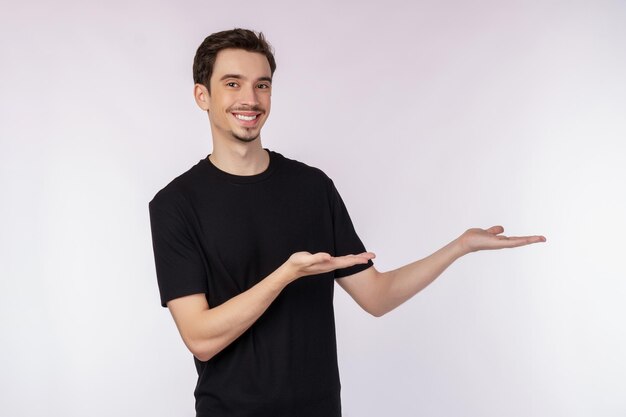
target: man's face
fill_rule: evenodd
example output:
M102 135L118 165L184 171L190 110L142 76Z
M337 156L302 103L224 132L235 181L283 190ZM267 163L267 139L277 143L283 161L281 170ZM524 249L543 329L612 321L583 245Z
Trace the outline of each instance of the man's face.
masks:
M250 52L240 49L224 49L217 54L210 82L209 107L208 111L213 133L229 140L233 138L243 142L250 142L259 137L261 129L269 115L271 104L271 71L267 58L261 53Z

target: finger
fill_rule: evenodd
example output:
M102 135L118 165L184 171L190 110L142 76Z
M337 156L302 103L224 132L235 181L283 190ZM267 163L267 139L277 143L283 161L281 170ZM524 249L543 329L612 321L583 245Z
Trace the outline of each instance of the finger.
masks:
M311 254L310 263L313 264L320 263L329 261L333 258L332 257L329 253L323 252L319 252L312 255Z
M496 225L487 229L486 231L493 234L499 234L504 232L504 230L503 226L497 225Z
M351 254L335 257L334 258L334 259L347 260L360 259L358 260L363 259L367 260L375 258L377 256L372 252L361 252L363 253L355 254Z
M541 236L511 236L499 241L503 243L503 247L507 247L509 248L522 246L535 243L544 242L546 241L545 237Z
M333 265L337 268L344 268L355 265L359 264L363 264L368 262L370 258L362 256L356 255L347 255L339 257L333 258Z

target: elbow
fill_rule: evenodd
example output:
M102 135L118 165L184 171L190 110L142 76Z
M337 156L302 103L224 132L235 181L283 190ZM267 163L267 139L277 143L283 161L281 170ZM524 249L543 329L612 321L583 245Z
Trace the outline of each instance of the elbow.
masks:
M385 297L379 297L372 297L359 303L362 309L372 316L377 318L381 317L386 314L394 308L390 307L385 301Z
M361 308L361 309L369 314L374 317L380 317L387 313L389 311L380 306L373 303L365 303L361 301L357 301L357 303Z
M381 307L371 307L364 310L369 313L372 316L377 318L381 317L386 314L389 310L385 309Z
M204 362L208 361L215 356L218 352L214 347L209 341L185 340L185 344L190 352L200 361Z
M387 313L387 311L369 311L368 313L374 317L376 318L380 318L381 317Z
M209 352L195 350L197 351L191 351L194 357L200 361L202 362L206 362L210 360L214 355Z

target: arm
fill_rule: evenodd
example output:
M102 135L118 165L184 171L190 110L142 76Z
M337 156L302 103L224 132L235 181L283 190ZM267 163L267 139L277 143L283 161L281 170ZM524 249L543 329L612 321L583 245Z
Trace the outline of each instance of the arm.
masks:
M376 255L369 253L333 257L326 253L311 254L307 252L297 252L277 269L254 286L214 308L209 308L205 294L195 294L171 300L167 304L183 340L190 351L201 361L207 361L231 343L247 330L265 311L287 285L298 278L309 275L313 275L364 263Z
M455 261L466 254L480 250L510 248L546 241L545 237L538 236L509 237L500 235L505 230L500 226L494 226L485 230L476 228L468 230L459 237L427 257L394 270L382 273L371 267L359 273L346 277L337 280L338 284L366 311L374 316L379 317L394 309L412 297L432 282L450 265Z

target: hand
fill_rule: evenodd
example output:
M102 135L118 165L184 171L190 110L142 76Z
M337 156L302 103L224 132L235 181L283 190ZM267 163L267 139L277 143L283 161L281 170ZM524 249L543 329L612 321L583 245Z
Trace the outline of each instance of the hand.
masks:
M504 232L503 226L493 226L487 229L473 228L466 231L459 237L459 241L463 249L464 253L469 253L481 250L487 250L507 248L517 247L540 242L545 242L546 238L540 235L530 236L512 236L508 237L500 234Z
M338 269L346 268L354 265L367 263L371 259L375 258L375 254L371 252L364 252L360 254L354 254L337 257L334 257L327 253L321 252L314 254L307 252L298 252L291 255L286 264L292 275L295 279L305 276L326 273Z

